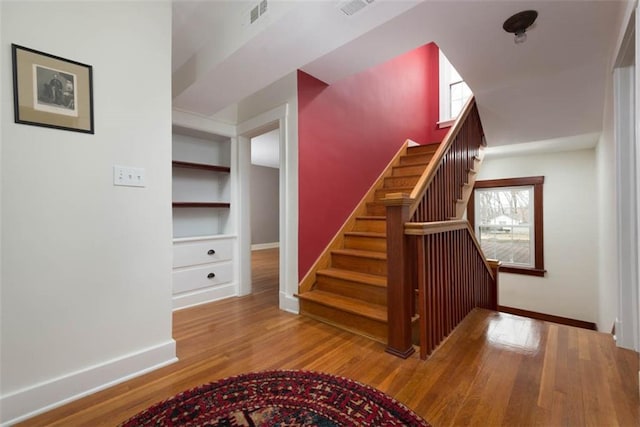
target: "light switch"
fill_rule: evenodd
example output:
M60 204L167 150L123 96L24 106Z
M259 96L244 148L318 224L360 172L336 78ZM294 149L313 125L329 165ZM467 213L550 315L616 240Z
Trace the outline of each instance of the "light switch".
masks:
M146 187L145 178L145 168L140 168L114 165L113 169L114 175L114 185L119 186Z

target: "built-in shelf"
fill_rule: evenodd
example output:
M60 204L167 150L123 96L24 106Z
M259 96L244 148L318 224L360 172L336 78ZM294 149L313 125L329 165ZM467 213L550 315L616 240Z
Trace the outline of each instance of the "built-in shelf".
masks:
M227 202L173 202L171 206L178 208L229 208L231 203Z
M191 169L205 170L209 171L230 173L230 167L226 166L213 165L196 163L181 161L177 161L173 160L172 163L173 167Z
M172 137L172 204L173 238L179 238L220 235L227 235L233 231L232 207L233 199L231 190L234 173L231 169L231 138L212 133L174 126Z

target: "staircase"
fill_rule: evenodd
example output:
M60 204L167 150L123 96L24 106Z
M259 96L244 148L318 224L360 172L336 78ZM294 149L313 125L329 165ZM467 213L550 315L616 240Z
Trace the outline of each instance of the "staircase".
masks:
M439 147L439 143L420 146L408 147L386 174L379 180L373 190L373 197L371 201L363 200L360 210L365 214L356 216L347 225L336 239L338 247L330 250L325 267L315 270L315 280L309 290L303 291L302 287L298 297L300 301L300 313L313 318L373 339L383 343L387 343L387 259L386 208L382 200L390 194L397 193L411 193Z

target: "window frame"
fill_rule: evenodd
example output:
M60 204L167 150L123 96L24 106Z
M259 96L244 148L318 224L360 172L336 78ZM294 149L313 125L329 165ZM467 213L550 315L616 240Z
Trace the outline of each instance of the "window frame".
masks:
M450 120L455 120L459 115L462 109L468 100L473 95L470 89L466 83L463 79L461 79L454 81L450 81L448 85L448 94L447 98L448 102L448 107ZM454 100L452 94L452 90L454 85L462 85L461 90L463 93L468 90L469 94L465 97L459 99L455 99L455 101L460 101L461 103L458 112L454 114L453 108Z
M476 181L467 205L467 218L475 234L475 189L498 189L508 187L516 187L533 186L534 212L533 216L534 238L534 268L508 265L501 266L499 271L503 272L543 277L546 272L544 265L544 241L543 218L543 192L544 176L497 179Z
M450 85L461 82L465 83L470 92L470 96L473 96L473 92L461 76L460 79L453 80L453 73L459 76L459 74L452 65L441 50L439 50L439 120L437 123L438 128L444 128L451 127L458 116L452 116L451 111L451 106ZM466 102L466 100L464 100L463 107Z

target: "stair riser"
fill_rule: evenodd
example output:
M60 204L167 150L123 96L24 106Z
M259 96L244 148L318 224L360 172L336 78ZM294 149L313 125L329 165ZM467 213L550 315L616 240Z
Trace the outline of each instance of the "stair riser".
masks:
M357 219L355 225L354 231L380 232L386 232L386 220L381 220L375 219L377 220L365 219Z
M332 267L336 268L377 275L386 276L387 274L387 264L386 260L381 260L342 254L332 253Z
M408 147L407 154L411 155L420 154L432 154L436 152L439 146L439 144L425 144L427 145L423 145Z
M376 237L350 236L348 234L345 238L345 245L344 245L346 249L355 249L371 251L380 252L386 252L386 238Z
M367 203L367 215L372 216L385 216L386 214L386 207L382 204Z
M403 167L394 167L392 172L392 176L396 177L400 176L417 175L421 175L427 167L422 164L417 164Z
M351 332L371 338L375 340L386 344L387 338L387 327L386 323L371 319L355 314L347 312L310 301L300 300L300 313L326 323Z
M328 276L317 275L316 289L337 294L348 297L362 300L371 303L383 305L387 305L387 291L386 287L376 286L358 282L355 282Z
M421 164L426 166L429 162L433 156L433 155L429 154L425 154L423 155L419 155L405 156L400 158L400 165L410 165Z
M384 183L384 188L391 189L397 187L411 187L415 186L419 179L416 175L411 177L391 177L385 178Z

